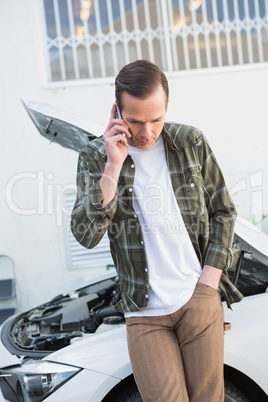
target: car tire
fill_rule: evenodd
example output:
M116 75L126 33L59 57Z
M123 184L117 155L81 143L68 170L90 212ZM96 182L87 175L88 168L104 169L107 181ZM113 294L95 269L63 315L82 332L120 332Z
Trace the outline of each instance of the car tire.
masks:
M225 380L225 397L224 402L250 402L248 398L234 385L227 380Z
M119 389L114 389L104 398L102 402L143 402L143 401L139 392L136 384L132 375L123 381L123 383Z
M136 385L134 381L131 381L126 388L122 389L120 393L118 393L113 397L112 401L115 402L143 402L139 392ZM228 381L226 379L225 381L225 397L224 402L250 402L248 398L234 385Z
M139 392L135 384L132 385L134 386L127 389L126 389L119 395L117 396L115 401L118 402L143 402L143 401Z

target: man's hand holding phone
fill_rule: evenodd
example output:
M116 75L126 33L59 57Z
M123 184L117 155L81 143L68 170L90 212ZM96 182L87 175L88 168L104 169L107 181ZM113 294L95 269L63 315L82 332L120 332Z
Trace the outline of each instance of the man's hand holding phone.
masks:
M131 136L129 132L128 127L122 118L120 111L116 103L112 108L111 113L110 120L103 136L106 148L107 154L107 162L111 163L116 164L122 165L128 153L128 145L127 138L130 138Z
M122 166L128 154L128 143L127 139L131 137L128 127L122 118L119 108L117 114L116 111L117 104L114 104L111 110L111 114L109 122L103 137L107 154L107 160L102 178L101 177L100 184L103 195L103 206L107 205L114 197L116 193L118 180Z

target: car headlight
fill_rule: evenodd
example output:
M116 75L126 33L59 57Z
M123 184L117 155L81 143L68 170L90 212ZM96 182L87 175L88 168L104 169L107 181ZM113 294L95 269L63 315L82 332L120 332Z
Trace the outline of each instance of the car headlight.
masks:
M0 383L3 396L8 400L20 402L41 402L52 393L79 372L81 369L76 367L45 361L33 361L31 360L19 366L13 366L0 370Z

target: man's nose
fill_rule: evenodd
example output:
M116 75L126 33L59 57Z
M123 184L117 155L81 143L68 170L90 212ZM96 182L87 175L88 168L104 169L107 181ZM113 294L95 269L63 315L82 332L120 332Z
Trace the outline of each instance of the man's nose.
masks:
M141 134L144 139L149 140L151 136L152 131L151 126L149 123L147 123L143 126Z

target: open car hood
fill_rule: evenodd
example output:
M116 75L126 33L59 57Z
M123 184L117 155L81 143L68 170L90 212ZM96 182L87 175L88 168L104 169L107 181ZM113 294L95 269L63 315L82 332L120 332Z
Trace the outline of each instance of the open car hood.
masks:
M43 358L51 353L69 345L78 338L82 338L86 335L94 334L103 322L111 326L120 324L124 321L123 314L118 312L113 306L120 300L120 292L118 278L111 274L111 278L102 280L71 292L65 295L60 295L45 303L28 311L16 315L11 317L4 322L1 328L1 340L5 347L12 355L21 356L26 356L32 358Z
M262 262L268 266L268 235L252 224L245 219L238 216L235 227L235 238L238 245L240 249L250 252L254 257Z
M57 143L66 148L68 148L78 152L90 141L101 135L104 131L103 127L70 112L47 104L34 101L27 99L21 99L22 102L27 112L41 135L43 136L51 142Z

